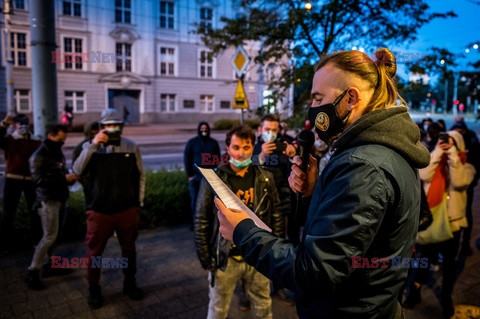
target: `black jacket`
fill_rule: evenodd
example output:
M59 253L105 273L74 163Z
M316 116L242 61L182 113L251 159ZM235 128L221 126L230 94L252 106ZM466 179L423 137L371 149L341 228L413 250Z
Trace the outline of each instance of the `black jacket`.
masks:
M198 136L193 138L188 141L184 150L184 165L188 178L199 174L195 168L194 169L194 164L196 164L200 167L205 168L215 168L221 160L220 155L220 148L218 142L214 139L210 137L200 137L200 126L205 124L208 128L208 134L210 134L210 129L207 122L200 122L198 128ZM212 165L205 165L205 163L202 163L202 154L209 154L204 158L211 161ZM218 162L214 165L212 159L213 155L217 157Z
M228 256L232 243L223 238L218 229L219 225L217 217L217 210L213 202L214 198L214 194L205 179L202 179L198 196L194 223L195 233L195 243L198 256L202 266L205 270L215 262L215 268L226 269ZM283 219L279 210L279 198L273 181L273 177L271 173L257 166L250 166L255 170L254 193L254 211L260 218L265 223L271 228L273 233L278 236L283 236ZM228 167L221 165L216 170L217 175L230 187L229 178L233 173Z
M68 172L66 165L65 158L61 149L62 144L46 139L34 153L30 159L30 164L33 181L35 185L37 202L50 200L63 202L67 200L69 196L68 184L65 176Z
M359 119L341 135L334 145L335 152L319 178L311 200L301 244L296 247L255 227L249 219L242 221L234 230L234 243L241 248L243 258L275 283L288 287L297 294L297 310L300 318L393 318L397 305L397 297L404 283L408 269L388 267L384 268L352 268L352 257L359 256L370 261L374 258L411 257L419 220L420 188L417 169L427 166L429 162L429 153L421 143L419 129L411 120L406 108L396 107L391 109L372 112Z
M289 215L291 212L291 200L290 189L288 183L288 177L290 173L291 169L291 164L288 156L279 151L275 150L270 156L273 160L269 159L268 161L263 164L263 167L271 171L274 177L276 187L279 194L280 202L280 208L281 212L285 215ZM254 156L258 156L262 152L263 139L259 136L254 147L254 151L253 152ZM286 141L283 136L279 136L275 141L282 142Z

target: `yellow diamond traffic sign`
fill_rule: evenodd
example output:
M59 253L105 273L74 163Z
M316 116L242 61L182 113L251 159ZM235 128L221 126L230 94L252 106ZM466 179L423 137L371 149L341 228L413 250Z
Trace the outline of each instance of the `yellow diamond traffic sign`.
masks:
M237 85L236 92L234 98L233 109L248 109L248 101L244 90L242 81L240 80L239 80Z
M235 71L238 78L241 78L247 67L250 61L250 59L248 55L241 45L239 45L236 50L231 59L231 63Z

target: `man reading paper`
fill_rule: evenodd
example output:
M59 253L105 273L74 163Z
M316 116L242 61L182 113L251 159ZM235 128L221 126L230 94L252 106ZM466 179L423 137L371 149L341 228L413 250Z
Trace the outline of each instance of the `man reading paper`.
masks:
M216 215L217 210L214 205L214 194L204 178L201 183L197 203L194 227L195 231L195 241L198 257L203 268L210 271L210 282L215 284L210 285L208 313L207 318L226 318L237 281L242 280L253 309L257 318L272 318L269 280L244 261L238 248L221 236L218 228L219 224ZM230 159L228 165L220 165L215 172L218 176L243 202L249 208L266 224L271 228L273 234L280 236L283 228L281 214L279 210L279 200L272 174L256 165L252 165L252 155L255 135L252 129L247 126L240 126L231 130L226 137L226 149Z

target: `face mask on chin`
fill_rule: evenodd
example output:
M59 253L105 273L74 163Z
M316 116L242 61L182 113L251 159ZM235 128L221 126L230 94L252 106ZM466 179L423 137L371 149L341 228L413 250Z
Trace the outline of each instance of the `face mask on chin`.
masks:
M344 92L339 95L332 103L325 104L317 107L310 107L308 113L308 118L310 122L314 124L315 130L319 138L330 146L343 130L346 122L351 112L350 110L341 120L338 116L336 109L337 104L341 101L348 91L348 87Z
M203 138L207 138L209 135L210 134L206 131L202 131L201 133L201 137Z
M269 132L263 132L262 134L262 138L264 142L268 142L275 141L277 137L277 135L276 133L272 131L267 131Z
M235 158L230 158L229 163L230 163L234 166L238 168L243 168L249 166L252 162L251 157L250 156L249 158L241 160L233 159Z

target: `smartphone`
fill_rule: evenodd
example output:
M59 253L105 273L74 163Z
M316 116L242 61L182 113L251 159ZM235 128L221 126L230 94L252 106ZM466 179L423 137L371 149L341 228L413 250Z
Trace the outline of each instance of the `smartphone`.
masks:
M275 141L276 149L276 151L282 152L285 151L286 147L285 143L283 141L279 140L277 141Z
M448 133L444 132L440 132L439 137L439 139L443 142L441 143L445 143L448 144L449 142L449 137Z

